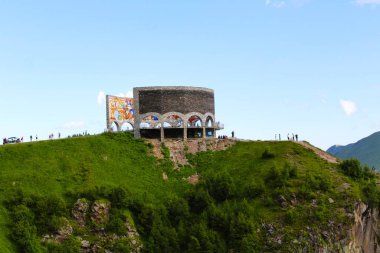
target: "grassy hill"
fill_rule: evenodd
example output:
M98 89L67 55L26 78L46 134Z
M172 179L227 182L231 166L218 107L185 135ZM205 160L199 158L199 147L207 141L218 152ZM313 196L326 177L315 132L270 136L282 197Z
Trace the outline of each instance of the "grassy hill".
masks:
M326 151L342 159L350 159L355 158L362 162L360 163L366 164L371 167L374 166L380 170L380 157L379 153L380 147L380 132L377 132L367 137L362 139L355 143L344 146L333 146Z
M99 200L109 201L112 207L109 220L102 231L111 231L117 234L125 233L121 219L130 219L139 232L146 252L197 252L201 249L210 252L225 252L231 248L239 252L272 252L276 250L291 252L295 247L311 249L312 245L304 234L314 234L327 244L329 240L321 237L322 230L327 230L332 239L337 233L344 233L344 227L349 227L351 220L345 210L352 210L355 200L370 198L361 190L370 185L370 177L353 178L342 174L337 165L326 162L312 152L297 144L289 142L239 142L228 150L215 152L210 151L188 156L191 165L175 170L164 147L165 159L157 160L152 154L151 147L140 140L136 140L128 133L108 133L103 135L4 146L0 146L0 252L52 252L70 252L59 245L40 242L43 235L57 228L53 221L58 218L67 220L73 228L72 244L66 243L67 248L78 249L77 237L85 238L93 244L96 240L97 232L94 223L83 228L75 224L70 210L77 199L86 197L93 204ZM200 183L193 187L183 179L198 172L201 177ZM110 247L116 252L122 252L122 243L110 245L109 241L101 247ZM50 203L62 203L61 210L45 211L52 208ZM326 228L331 221L340 226L337 232L334 227ZM168 175L168 180L163 180L163 171ZM126 192L121 197L113 192ZM16 230L20 224L22 233Z

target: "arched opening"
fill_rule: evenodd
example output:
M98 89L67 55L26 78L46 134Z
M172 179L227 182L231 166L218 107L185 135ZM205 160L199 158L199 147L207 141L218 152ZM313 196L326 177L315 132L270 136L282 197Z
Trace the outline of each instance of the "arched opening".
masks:
M159 122L159 118L157 116L151 115L147 115L149 116L144 117L141 122L140 124L140 128L146 129L147 128L155 128Z
M172 114L165 118L163 123L164 131L164 138L178 139L182 139L184 135L184 123L183 119L179 116L175 114Z
M208 128L212 128L214 124L213 120L211 116L208 116L206 120L206 127Z
M202 121L200 117L195 115L193 115L188 119L187 126L187 138L202 138L203 136Z
M159 123L159 119L157 116L151 115L147 115L149 116L144 117L141 122L140 125L140 134L142 138L153 139L160 139L161 133L160 126L162 125Z
M212 117L210 116L209 115L206 119L206 137L210 138L215 136L215 130L214 121Z
M195 115L191 116L188 120L187 125L187 127L202 127L202 121L200 117Z
M121 131L125 131L132 132L133 130L133 125L129 122L125 122L122 124Z
M174 115L170 115L164 119L163 127L166 128L176 128L183 127L183 120L180 116L173 114Z
M118 123L116 121L112 122L112 123L109 130L112 132L118 132L119 126L118 128Z

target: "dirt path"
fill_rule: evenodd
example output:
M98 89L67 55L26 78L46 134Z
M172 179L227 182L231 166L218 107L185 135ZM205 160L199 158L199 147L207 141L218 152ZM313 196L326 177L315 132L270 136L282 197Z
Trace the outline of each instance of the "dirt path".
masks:
M313 151L319 156L323 159L331 163L338 163L338 162L337 158L318 148L306 142L302 141L298 142L295 142L303 146L308 149L312 150Z

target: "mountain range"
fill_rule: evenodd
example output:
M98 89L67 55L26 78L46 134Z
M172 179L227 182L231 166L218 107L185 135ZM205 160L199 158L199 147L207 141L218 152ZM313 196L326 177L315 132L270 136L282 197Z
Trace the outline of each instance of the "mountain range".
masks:
M339 158L344 159L349 159L353 158L357 159L362 163L374 168L380 169L380 131L373 134L354 143L344 146L339 145L335 145L329 148L327 152Z

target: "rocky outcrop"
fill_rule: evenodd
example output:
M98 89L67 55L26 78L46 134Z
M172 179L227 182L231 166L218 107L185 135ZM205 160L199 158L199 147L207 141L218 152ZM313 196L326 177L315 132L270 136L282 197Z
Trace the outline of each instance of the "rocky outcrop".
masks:
M96 200L92 206L91 211L91 220L95 225L96 229L101 231L104 230L107 223L109 219L109 213L111 206L110 202L106 200Z
M345 252L354 253L358 252L362 253L380 253L379 239L380 233L379 234L380 225L378 221L379 219L379 210L376 208L371 208L367 205L361 202L355 205L354 215L355 221L354 225L351 231L351 239L346 246Z
M62 218L62 225L55 234L51 234L45 235L42 237L42 242L55 243L60 243L67 239L68 238L73 234L73 229L69 222L66 218Z
M91 253L104 252L113 253L112 248L119 243L125 243L128 247L131 253L139 253L143 250L143 245L138 232L134 225L132 217L127 213L124 225L125 231L121 234L116 234L106 230L110 218L111 204L108 200L97 200L92 203L86 199L83 198L76 201L73 208L71 209L72 219L60 218L61 226L55 233L44 235L41 239L42 242L47 244L52 243L59 244L76 235L75 237L80 243L81 248L80 252L85 253Z
M86 217L89 206L89 204L87 200L85 199L78 199L74 205L74 206L72 209L72 214L79 226L84 227L86 222Z
M185 154L195 154L200 152L209 151L216 151L225 150L234 144L236 140L230 139L193 139L185 141L181 140L168 140L170 139L164 141L164 145L169 149L170 153L170 158L176 168L189 164ZM161 147L162 143L158 140L145 140L152 148L152 153L158 160L164 159L164 155L162 154Z
M142 251L143 245L140 239L140 236L136 229L132 224L132 223L127 220L126 221L126 225L125 223L128 232L127 233L126 237L127 237L129 241L129 245L132 253L138 253Z

